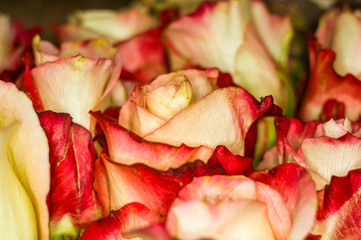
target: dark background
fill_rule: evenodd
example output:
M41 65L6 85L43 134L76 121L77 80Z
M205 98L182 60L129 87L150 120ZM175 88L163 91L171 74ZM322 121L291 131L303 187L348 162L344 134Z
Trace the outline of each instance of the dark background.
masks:
M130 5L131 0L64 0L60 1L42 0L0 0L0 12L9 14L13 20L21 20L25 26L40 26L44 29L43 39L54 40L54 37L51 31L50 24L53 23L65 23L67 19L67 16L76 10L101 8L110 9L118 9ZM263 0L268 5L272 12L280 14L290 14L292 19L293 24L297 31L302 33L311 32L316 28L319 16L325 11L319 7L311 0ZM334 5L346 5L352 8L357 7L361 7L361 0L313 0L316 1L335 1Z

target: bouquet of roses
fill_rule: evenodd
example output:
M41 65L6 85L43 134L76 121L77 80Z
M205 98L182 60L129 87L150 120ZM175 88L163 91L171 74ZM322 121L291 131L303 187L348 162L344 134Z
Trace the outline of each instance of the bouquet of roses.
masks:
M218 239L361 239L361 214L359 202L361 198L361 66L360 62L361 24L360 12L347 7L331 9L323 4L328 11L320 18L317 32L307 38L309 69L305 71L305 60L291 55L292 40L297 32L289 17L272 14L264 2L247 0L211 1L159 1L143 0L126 9L78 11L71 16L68 23L51 26L60 44L56 45L40 38L40 29L25 29L6 15L0 15L0 149L1 239Z

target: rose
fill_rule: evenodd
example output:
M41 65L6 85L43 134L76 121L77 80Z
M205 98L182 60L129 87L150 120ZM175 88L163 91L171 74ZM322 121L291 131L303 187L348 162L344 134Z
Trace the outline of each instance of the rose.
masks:
M198 147L202 145L214 149L219 145L224 145L234 154L245 155L245 140L252 125L257 119L265 115L280 114L280 109L272 104L272 97L265 97L260 104L251 95L241 88L231 87L216 90L216 83L219 72L215 69L208 70L188 70L176 72L160 76L151 83L145 83L136 87L128 100L121 109L119 113L118 123L123 127L136 134L148 141L167 144L178 147L184 144L190 147ZM117 161L114 154L110 153L112 159Z
M310 75L306 93L300 111L300 118L304 121L309 121L318 119L324 104L330 100L337 100L345 105L346 116L351 120L356 121L360 116L361 111L360 104L361 100L359 92L361 91L360 75L361 71L360 67L357 63L359 62L359 46L361 26L358 10L353 13L349 9L333 9L325 14L319 21L319 26L315 35L316 39L309 40L310 66Z
M339 75L344 76L350 73L360 79L361 69L359 64L357 64L359 60L359 53L361 50L359 46L361 29L361 24L360 11L356 10L353 12L349 9L336 8L324 14L320 19L318 28L315 34L318 43L320 44L321 48L325 48L333 50L336 54L335 61L333 65L335 70Z
M170 23L164 33L168 50L171 68L178 69L196 65L205 68L217 67L223 72L231 74L234 82L248 91L257 98L270 94L274 97L275 103L283 108L287 114L293 114L292 89L282 69L286 66L289 45L292 34L292 30L288 17L283 18L271 15L262 3L255 1L220 1L215 3L204 3L196 12L181 17Z
M171 206L166 219L166 228L174 238L182 239L302 239L307 236L312 227L316 211L316 193L313 182L304 169L293 164L284 164L266 173L255 173L250 179L243 176L233 176L229 177L220 175L196 178L179 192L178 196ZM292 178L287 175L292 173Z
M0 207L1 216L3 220L0 228L3 238L8 239L48 239L49 235L49 231L48 227L49 219L47 200L50 184L49 157L49 149L46 137L41 127L37 116L33 108L30 100L12 84L0 81L0 97L1 101L0 108L0 165L1 202Z
M129 9L124 9L120 11L108 10L88 10L75 12L69 19L69 24L59 25L55 25L53 28L56 35L60 42L72 40L87 40L101 37L105 37L112 43L114 43L131 38L137 34L144 32L155 27L159 24L158 21L150 16L140 8L131 8Z
M4 14L0 14L0 79L8 82L13 82L20 88L22 84L19 78L23 72L24 65L22 59L27 51L29 51L31 47L31 41L32 37L42 31L38 28L24 29L21 22L12 22L9 16Z
M352 123L347 119L342 119L335 121L332 119L325 123L315 122L306 123L304 126L298 119L282 118L276 119L276 128L278 139L278 144L277 149L273 149L266 157L266 161L259 168L269 168L275 165L288 162L294 162L308 169L316 184L316 190L322 190L326 184L329 184L332 176L346 176L350 170L361 168L361 163L358 152L361 151L360 123Z

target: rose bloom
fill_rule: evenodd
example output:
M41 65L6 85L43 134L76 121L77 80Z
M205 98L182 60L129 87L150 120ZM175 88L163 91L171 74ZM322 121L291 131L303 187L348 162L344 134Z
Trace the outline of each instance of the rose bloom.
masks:
M202 145L214 149L219 145L227 147L233 154L242 155L249 155L254 153L246 153L245 140L250 129L257 119L263 116L281 114L280 109L273 104L272 97L268 96L264 98L259 102L243 89L235 87L217 88L218 74L218 69L198 70L188 70L175 72L160 76L152 82L139 85L133 90L130 97L119 112L118 124L148 141L167 144L178 147L184 144L190 147L198 147ZM250 146L254 143L249 142Z
M359 43L361 39L359 34L361 30L360 11L353 12L349 9L344 8L342 9L333 9L322 16L319 22L319 26L315 34L315 39L309 39L310 71L309 81L305 92L305 96L300 111L300 118L304 121L309 121L318 119L325 103L330 100L337 100L345 105L346 116L351 120L355 121L359 119L361 111L361 98L360 94L361 88L361 84L360 80L361 74L361 69L358 63L361 49Z
M358 152L361 150L360 127L360 123L352 123L347 119L340 119L335 121L332 119L324 123L314 121L303 125L299 120L288 118L280 118L276 120L276 128L278 140L278 145L265 154L264 162L260 164L259 169L269 168L282 163L291 162L299 164L309 171L316 184L316 190L324 189L325 185L330 183L332 176L346 176L349 171L356 169L361 168L361 163Z
M249 178L242 176L226 176L218 175L196 178L179 192L178 196L172 204L166 219L166 227L171 236L177 239L304 239L312 228L317 207L317 200L314 185L306 170L293 164L283 164L267 172L256 172Z
M235 84L244 88L257 98L268 95L273 95L275 103L283 108L287 114L291 114L293 110L293 96L291 87L284 71L286 66L290 41L293 35L293 31L288 17L281 17L270 14L264 4L258 1L219 1L214 3L203 3L197 11L180 17L169 24L165 30L164 34L169 56L171 69L183 69L192 66L199 66L205 68L218 67L222 72L230 74Z

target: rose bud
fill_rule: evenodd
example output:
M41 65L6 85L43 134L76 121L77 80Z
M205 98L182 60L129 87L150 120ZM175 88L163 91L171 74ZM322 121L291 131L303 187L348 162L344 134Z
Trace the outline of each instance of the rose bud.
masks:
M332 176L345 176L351 170L361 168L361 163L357 152L361 150L360 127L360 123L351 123L348 119L330 120L325 123L315 122L306 123L304 126L298 119L282 118L276 119L276 128L278 139L278 146L267 155L264 163L259 166L259 168L269 168L282 163L291 162L299 164L309 171L316 185L317 190L323 189L326 184L329 184Z
M0 210L0 216L2 220L0 228L3 239L42 239L44 240L49 238L49 215L47 203L47 197L50 186L49 155L48 141L30 101L23 92L19 92L14 84L0 81L0 99L2 104L0 104L0 153L1 157L0 176L1 199Z
M164 33L169 55L171 69L175 70L198 66L205 68L218 67L222 72L231 74L235 84L244 88L257 98L271 94L275 98L275 103L284 109L287 115L293 113L293 96L291 87L284 71L288 54L288 50L293 31L288 17L284 18L272 15L267 10L263 3L255 1L222 1L214 3L204 3L196 12L180 17L169 24Z
M140 8L132 8L128 9L124 9L120 11L108 10L88 10L75 12L69 19L69 24L59 25L52 26L57 37L60 42L72 40L85 40L103 37L107 38L112 43L114 43L128 39L138 34L153 28L159 25L158 21L150 16Z
M242 176L225 176L219 175L196 178L179 192L178 196L171 206L166 219L166 227L172 237L179 239L304 239L312 228L317 208L316 192L311 178L303 168L293 164L286 164L266 172L255 173L249 178Z

